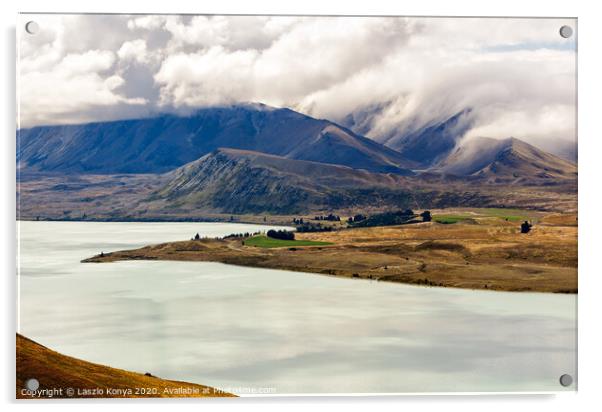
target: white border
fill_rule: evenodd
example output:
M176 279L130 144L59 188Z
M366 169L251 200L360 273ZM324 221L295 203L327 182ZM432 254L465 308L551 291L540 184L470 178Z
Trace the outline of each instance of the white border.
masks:
M500 0L493 2L431 0L427 1L355 0L340 1L308 0L293 2L270 0L224 0L209 2L193 2L181 0L150 0L128 3L118 0L104 0L93 3L69 0L21 0L18 4L2 2L3 40L3 80L2 119L4 144L2 222L2 254L4 266L4 323L2 345L5 366L0 383L3 402L13 409L14 386L15 268L15 141L15 69L14 32L17 12L75 12L255 14L435 15L442 16L539 16L579 18L579 218L582 223L579 229L579 392L554 395L496 394L481 396L455 394L387 396L301 397L265 397L230 400L144 400L133 402L116 400L104 401L49 401L20 403L19 407L27 409L62 410L66 407L106 408L108 403L113 408L155 410L164 409L167 403L189 408L233 408L239 405L251 410L280 410L284 407L292 410L345 408L350 411L372 408L385 409L438 410L442 408L467 411L488 409L492 411L526 407L533 410L586 410L599 403L598 396L600 377L600 328L596 316L600 313L601 271L597 260L599 237L602 233L600 213L600 164L602 155L600 109L600 74L602 70L600 63L601 15L595 7L596 2Z

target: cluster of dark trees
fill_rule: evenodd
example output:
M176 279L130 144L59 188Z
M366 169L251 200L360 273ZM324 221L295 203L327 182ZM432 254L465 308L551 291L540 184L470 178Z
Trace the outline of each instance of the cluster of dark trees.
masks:
M259 235L261 232L258 231L253 233L248 232L242 233L236 233L227 235L221 238L222 239L243 238L247 238L253 236ZM194 237L190 240L196 240L207 239L207 237L201 237L199 233L196 233Z
M385 226L394 225L400 225L432 221L432 217L430 211L425 211L418 215L412 209L404 209L406 210L401 210L381 213L370 216L360 221L349 222L354 226L361 227ZM419 221L418 216L423 219Z
M428 222L432 221L432 216L430 211L425 211L418 216L421 216L423 220L423 222Z
M224 237L223 239L242 238L247 238L253 236L259 235L261 233L259 232L255 232L253 233L247 232L243 233L240 233L230 234Z
M328 225L323 225L320 223L305 223L296 227L297 232L303 233L304 232L329 232L334 230L332 226Z
M355 216L351 217L348 218L348 223L359 222L365 220L367 217L365 215L361 214L356 214Z
M340 216L332 214L330 214L326 216L315 216L314 220L323 221L341 221L341 220Z
M293 223L299 225L303 225L304 223L304 219L302 218L293 218Z
M398 216L401 216L410 218L415 217L417 216L412 209L404 209L406 210L401 210L394 212L393 213Z
M271 229L267 231L267 236L271 238L283 240L295 240L295 237L294 232L285 230L275 230Z

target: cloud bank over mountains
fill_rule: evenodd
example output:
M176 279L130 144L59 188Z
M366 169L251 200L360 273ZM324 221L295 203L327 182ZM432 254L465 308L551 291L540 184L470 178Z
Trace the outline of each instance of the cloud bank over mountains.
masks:
M576 40L559 37L558 30L564 23L575 27L575 20L549 19L523 19L342 17L220 16L22 15L18 31L18 83L20 127L96 121L148 116L158 112L188 112L198 107L245 102L259 102L280 107L285 106L313 116L354 125L355 130L383 142L445 120L465 110L466 138L481 136L497 138L518 137L537 142L575 141L576 84ZM39 34L29 35L21 27L31 19L40 24Z

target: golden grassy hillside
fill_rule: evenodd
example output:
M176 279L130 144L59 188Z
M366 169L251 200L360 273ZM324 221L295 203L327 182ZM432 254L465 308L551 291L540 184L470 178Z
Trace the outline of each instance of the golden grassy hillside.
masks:
M16 344L16 397L20 399L53 397L54 398L99 398L122 397L134 398L165 397L232 397L236 395L221 392L210 387L191 383L167 380L156 377L109 367L88 362L60 354L45 347L17 333ZM36 378L39 382L39 388L34 394L23 391L29 378Z

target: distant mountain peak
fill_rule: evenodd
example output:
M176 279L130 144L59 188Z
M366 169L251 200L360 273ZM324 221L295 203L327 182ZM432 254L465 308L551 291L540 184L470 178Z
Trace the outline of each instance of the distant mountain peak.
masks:
M198 113L202 113L207 110L244 110L262 112L269 112L279 110L290 110L285 107L276 107L260 102L247 101L245 102L237 102L220 104L197 108L192 111L192 116Z
M472 126L472 108L467 108L441 120L433 121L421 127L409 132L402 130L395 131L393 135L384 141L386 145L399 151L404 157L416 162L424 168L432 166L452 152L456 146L458 142Z
M498 140L490 138L481 137L479 138L472 138L460 144L453 152L434 167L435 170L460 176L469 176L484 179L492 179L500 181L531 183L552 180L560 181L570 179L577 179L577 168L575 164L543 151L519 139L512 137Z

